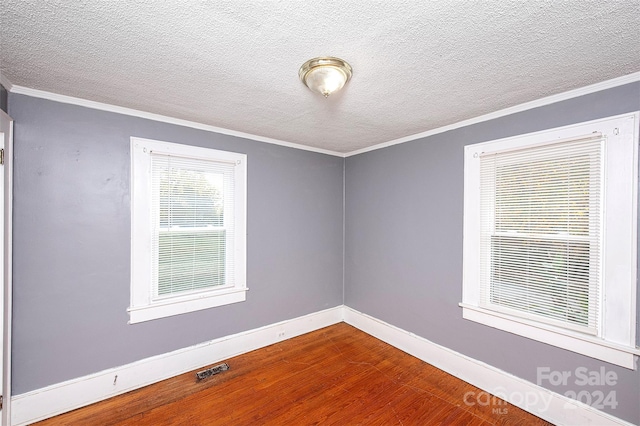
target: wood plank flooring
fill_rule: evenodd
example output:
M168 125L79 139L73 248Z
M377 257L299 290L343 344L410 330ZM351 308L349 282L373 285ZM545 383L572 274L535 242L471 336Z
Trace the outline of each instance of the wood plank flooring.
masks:
M192 372L80 409L38 423L38 425L337 425L548 425L548 423L503 401L492 398L478 389L344 323L335 325L227 360L230 370L198 382Z

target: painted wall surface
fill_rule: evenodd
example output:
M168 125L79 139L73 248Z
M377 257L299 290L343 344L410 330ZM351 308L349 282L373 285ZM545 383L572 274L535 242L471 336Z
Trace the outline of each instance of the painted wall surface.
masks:
M343 158L320 154L10 93L10 114L15 121L13 347L13 395L217 338L341 305L343 300ZM133 325L127 325L130 290L130 135L244 153L248 155L248 202L247 275L249 291L245 302Z
M0 85L0 110L5 111L3 112L8 112L8 93L6 89L3 85Z
M640 370L634 371L612 365L463 319L458 303L462 301L463 177L463 147L469 144L522 134L614 115L640 110L640 83L633 83L428 137L418 140L346 158L345 267L345 305L466 355L562 394L567 390L615 392L618 406L604 410L617 417L640 424ZM575 386L575 371L580 367L599 372L601 367L616 373L618 380L615 386ZM547 367L552 371L569 371L573 374L565 386L552 386L547 379L538 383L537 367Z

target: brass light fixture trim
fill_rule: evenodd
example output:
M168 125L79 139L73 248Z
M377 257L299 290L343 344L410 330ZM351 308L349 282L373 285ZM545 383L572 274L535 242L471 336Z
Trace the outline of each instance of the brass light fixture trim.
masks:
M299 76L302 82L311 90L321 94L325 97L339 90L351 79L352 73L352 68L347 62L339 58L333 57L318 57L306 61L301 67L299 71Z

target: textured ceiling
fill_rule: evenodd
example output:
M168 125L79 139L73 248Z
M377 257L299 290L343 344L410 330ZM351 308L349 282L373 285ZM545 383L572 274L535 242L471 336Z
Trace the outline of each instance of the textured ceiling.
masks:
M332 1L249 1L139 0L131 1L3 0L0 9L0 69L11 84L146 111L264 137L340 152L348 152L411 135L561 92L640 71L640 0L490 1ZM326 99L309 91L298 79L298 69L307 59L322 55L339 56L353 66L354 76L343 90Z

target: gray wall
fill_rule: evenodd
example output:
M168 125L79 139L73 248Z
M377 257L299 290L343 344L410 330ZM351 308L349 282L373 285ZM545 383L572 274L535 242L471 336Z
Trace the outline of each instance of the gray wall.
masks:
M3 85L0 84L0 110L7 112L8 110L8 93L6 89Z
M597 371L600 366L617 373L619 379L616 387L593 387L586 390L615 391L619 405L615 410L605 410L616 416L640 424L640 371L632 371L465 320L458 305L462 297L463 145L531 132L632 111L640 110L640 83L634 83L458 129L418 140L346 158L345 267L345 304L444 346L535 383L537 367L548 367L553 370L574 372L578 366ZM562 394L568 389L585 390L574 386L548 388Z
M340 158L106 112L9 93L9 113L15 121L13 346L12 386L15 395L205 341L343 304L342 260L343 170L344 160ZM245 302L128 326L130 255L130 135L245 153L248 157L248 230L247 271L249 291Z
M618 374L617 409L609 411L616 416L640 424L640 374L461 319L462 274L463 145L540 130L640 109L640 83L635 83L379 150L343 159L9 93L9 113L15 121L13 393L18 394L212 339L342 304L343 164L346 168L344 304L535 383L537 366L570 372L581 366L595 371L601 366ZM242 303L128 326L130 251L129 136L136 136L241 152L248 154L248 300ZM563 394L565 387L548 387Z

